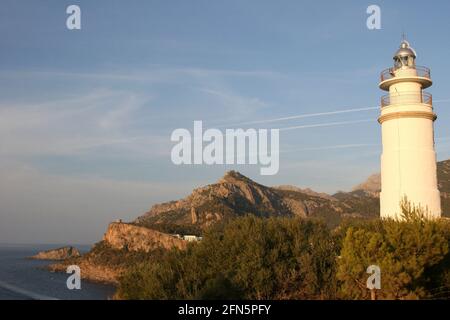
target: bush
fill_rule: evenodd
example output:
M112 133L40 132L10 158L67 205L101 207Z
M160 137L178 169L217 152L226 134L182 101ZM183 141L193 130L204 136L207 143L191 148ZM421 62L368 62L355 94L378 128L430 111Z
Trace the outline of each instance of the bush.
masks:
M335 249L330 232L323 224L291 218L274 218L264 219L249 216L237 219L221 227L208 231L200 243L190 245L186 251L172 250L158 262L153 264L142 264L125 274L119 286L118 293L120 297L130 299L209 299L213 298L248 299L319 299L334 298L335 286Z
M399 221L389 220L377 220L348 227L345 238L343 240L337 275L339 282L339 296L344 299L368 299L370 294L366 286L366 281L369 275L365 272L369 265L378 265L381 270L381 290L377 291L379 299L416 299L429 297L432 284L432 279L435 274L432 269L443 261L448 253L448 228L445 222L433 220L427 220L422 209L413 207L406 203L402 203L403 219Z

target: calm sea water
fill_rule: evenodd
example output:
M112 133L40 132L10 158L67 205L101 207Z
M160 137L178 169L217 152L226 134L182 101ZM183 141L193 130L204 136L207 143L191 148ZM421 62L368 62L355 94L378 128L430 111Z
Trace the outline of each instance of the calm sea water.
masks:
M43 268L52 261L32 260L26 258L44 250L53 249L64 245L0 245L0 300L11 299L45 299L51 298L69 300L99 300L108 299L112 297L114 293L114 287L112 286L89 282L82 280L80 290L69 290L66 285L66 281L69 274L61 273L51 273ZM82 252L88 252L89 246L75 246Z

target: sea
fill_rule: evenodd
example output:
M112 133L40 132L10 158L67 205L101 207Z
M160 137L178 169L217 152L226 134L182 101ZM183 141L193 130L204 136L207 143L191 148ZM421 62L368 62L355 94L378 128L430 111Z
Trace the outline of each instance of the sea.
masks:
M81 289L68 290L66 282L70 274L62 273L52 273L44 268L53 261L28 259L40 251L58 248L66 245L61 244L43 245L18 245L0 244L0 300L51 300L55 299L60 300L104 300L111 299L114 294L115 288L109 285L81 280ZM82 253L89 251L90 247L89 245L74 246Z

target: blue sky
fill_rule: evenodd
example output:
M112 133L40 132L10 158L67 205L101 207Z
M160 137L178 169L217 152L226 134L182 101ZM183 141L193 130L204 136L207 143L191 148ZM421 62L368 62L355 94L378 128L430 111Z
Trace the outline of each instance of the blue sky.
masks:
M433 1L432 5L422 1L124 1L66 1L60 0L32 1L2 0L0 12L0 242L93 242L100 238L108 222L115 218L132 219L149 209L152 204L185 196L195 187L214 182L227 170L237 169L260 183L271 185L290 184L327 192L348 190L379 169L380 135L376 109L264 123L251 126L258 128L279 128L315 125L320 126L280 132L280 172L275 176L259 176L259 166L174 166L170 159L170 133L177 128L192 129L194 120L202 120L207 127L233 127L238 123L350 109L377 107L382 93L377 86L380 71L392 65L392 58L404 31L418 54L418 64L431 67L434 86L427 90L433 93L438 120L436 124L437 157L441 160L450 158L450 84L449 1ZM66 7L71 4L79 4L82 11L82 31L69 31L66 27ZM371 31L366 28L366 8L372 4L380 5L382 15L382 29ZM326 125L335 122L350 122L346 125Z

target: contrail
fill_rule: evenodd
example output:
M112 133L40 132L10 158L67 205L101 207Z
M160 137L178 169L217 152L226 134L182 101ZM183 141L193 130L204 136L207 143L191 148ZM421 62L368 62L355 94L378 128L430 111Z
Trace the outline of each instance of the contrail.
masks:
M342 144L340 145L332 145L320 147L310 147L302 148L286 149L271 153L271 155L276 154L288 153L302 151L317 151L326 150L339 149L358 148L371 147L375 147L382 146L379 144ZM250 155L259 155L262 153L256 152L252 152L254 153L250 153ZM237 158L239 159L245 159L246 155L244 156Z
M376 120L374 119L363 119L361 120L347 121L322 123L307 125L294 126L281 128L273 128L273 129L281 131L286 131L298 129L314 128L323 127L327 127L343 125L370 122L376 122ZM232 133L234 134L226 134L223 136L228 137L234 137L238 134ZM196 141L202 141L203 137L198 137L193 139ZM245 132L238 133L245 136ZM229 129L232 130L238 130L236 129Z
M297 119L313 117L324 116L339 114L348 113L359 112L364 111L377 110L381 107L365 107L363 108L359 108L339 110L332 111L326 112L315 113L295 115L293 116L283 117L271 119L260 120L245 122L238 123L230 126L235 126L255 124L269 123L274 122L290 120ZM222 126L220 127L224 127L226 126Z
M243 122L235 124L228 126L239 126L244 125L259 124L291 120L295 119L299 119L313 117L326 116L339 114L352 113L364 111L379 110L381 106L375 107L369 107L357 108L338 110L326 112L313 113L296 115L286 117L282 117L270 119L257 120L253 121ZM439 103L446 102L450 102L450 99L441 99L432 101ZM223 125L222 128L227 126Z
M285 131L298 129L311 128L322 127L337 126L341 125L352 124L368 122L374 122L377 120L371 119L363 119L361 120L348 121L336 122L321 123L317 124L307 125L293 126L289 127L279 128L280 131Z
M323 127L339 126L340 125L355 124L359 123L372 122L377 121L373 119L361 119L363 120L346 121L338 122L318 123L319 124L305 125L295 126L280 128L274 128L279 130L280 131L286 131L298 129L314 128ZM230 134L225 134L225 137L233 136L233 137L237 134L228 135ZM198 141L202 141L202 137L195 139L194 140ZM244 132L240 133L244 135Z
M3 288L12 292L34 300L58 300L58 299L51 297L43 295L38 294L25 289L20 288L13 285L11 285L2 281L0 281L0 288Z
M304 148L288 149L280 151L280 153L294 152L301 151L317 151L324 150L339 149L356 148L369 147L373 147L380 146L380 144L343 144L339 145L334 145L319 147L308 147Z

